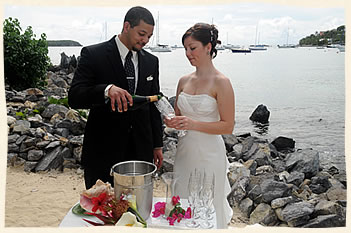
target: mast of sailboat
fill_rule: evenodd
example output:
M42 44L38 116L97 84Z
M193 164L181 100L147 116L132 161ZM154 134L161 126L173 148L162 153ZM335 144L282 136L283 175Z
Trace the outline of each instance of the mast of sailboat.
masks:
M255 42L255 47L257 44L257 38L258 28L258 24L257 22L256 29Z
M157 29L156 34L156 46L160 45L159 44L159 11L158 14L156 24L157 24L156 31Z
M105 32L105 42L107 39L107 21L105 21L105 26L104 24Z
M287 45L289 45L288 41L289 37L289 28L288 26L287 35Z

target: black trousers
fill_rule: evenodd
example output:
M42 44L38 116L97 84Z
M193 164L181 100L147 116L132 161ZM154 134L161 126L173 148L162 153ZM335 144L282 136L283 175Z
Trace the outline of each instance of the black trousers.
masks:
M127 148L125 153L120 153L118 152L118 148L116 148L116 159L110 161L105 161L102 163L90 164L89 166L85 166L84 169L84 175L85 185L86 189L88 189L95 185L96 181L99 179L106 183L107 182L109 182L113 187L114 185L113 180L113 176L109 175L111 174L111 169L116 163L125 161L134 160L140 160L139 156L136 155L136 148L137 144L133 141L131 130L127 136L128 138L128 143Z

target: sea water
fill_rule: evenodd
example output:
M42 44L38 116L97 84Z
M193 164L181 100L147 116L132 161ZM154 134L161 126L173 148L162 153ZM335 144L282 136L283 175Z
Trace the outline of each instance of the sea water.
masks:
M289 137L295 140L297 149L312 148L320 152L321 167L335 166L341 170L345 170L345 53L341 53L335 48L317 49L313 47L281 49L274 47L270 47L265 51L256 51L246 54L237 54L227 50L218 51L217 57L213 61L216 68L231 80L235 95L235 118L236 122L234 132L236 134L250 133L254 136L268 139L270 142L279 136ZM160 70L160 81L161 91L169 97L174 96L179 78L195 70L191 65L185 55L184 49L176 49L166 53L153 53L159 58ZM248 118L259 104L265 105L270 112L269 125L259 127L251 122ZM60 53L64 52L69 56L79 56L81 47L49 47L49 55L53 64L60 64Z

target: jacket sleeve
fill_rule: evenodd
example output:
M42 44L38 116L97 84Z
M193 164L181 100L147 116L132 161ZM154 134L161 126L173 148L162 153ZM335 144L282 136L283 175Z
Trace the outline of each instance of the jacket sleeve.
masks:
M98 76L95 68L97 64L94 64L94 57L91 53L87 47L82 47L81 54L77 69L76 69L68 95L68 102L71 108L88 109L95 105L100 105L104 103L104 91L108 84L103 84L99 83Z
M150 112L151 116L150 116L152 128L153 140L154 144L154 148L161 147L163 146L163 136L162 121L160 113L154 104L150 104ZM156 64L155 71L153 75L152 93L156 94L160 94L159 77L159 63L157 57L156 59Z

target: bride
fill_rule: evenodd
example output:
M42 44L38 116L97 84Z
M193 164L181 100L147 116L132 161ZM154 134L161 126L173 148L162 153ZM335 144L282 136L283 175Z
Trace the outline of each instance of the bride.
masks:
M221 42L217 41L218 35L218 31L215 26L203 23L197 23L186 31L182 38L182 42L184 46L186 55L189 61L196 69L193 73L186 75L179 80L177 89L175 107L176 117L169 119L165 119L165 124L169 127L179 130L186 130L187 132L185 136L179 138L174 166L174 171L179 175L179 179L177 180L175 193L183 198L187 198L189 194L187 190L190 172L196 168L202 171L211 172L215 172L215 187L214 202L217 218L217 228L227 228L233 213L231 208L227 200L227 196L231 190L227 176L228 162L224 142L221 136L223 134L232 134L234 126L235 108L234 92L230 80L214 67L212 60L217 55L216 44Z

